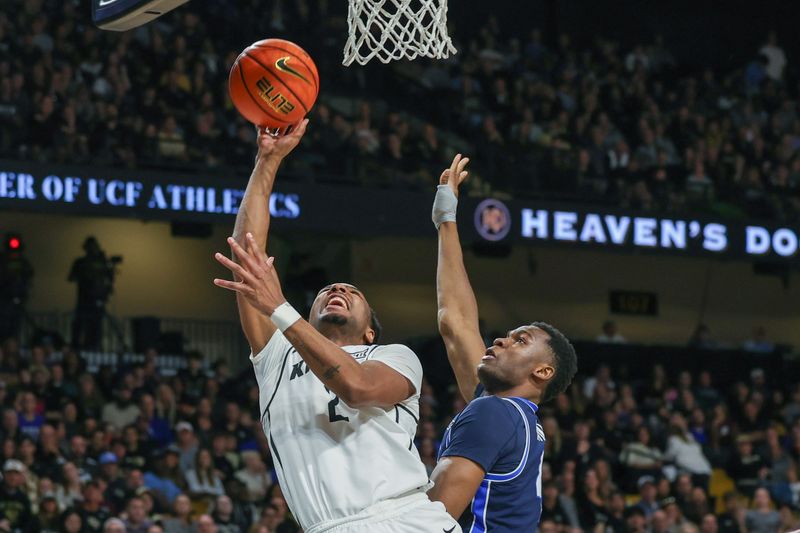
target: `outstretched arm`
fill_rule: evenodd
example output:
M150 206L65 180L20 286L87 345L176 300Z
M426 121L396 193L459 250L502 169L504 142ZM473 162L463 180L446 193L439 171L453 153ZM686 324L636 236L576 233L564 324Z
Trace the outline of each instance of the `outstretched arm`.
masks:
M468 173L464 170L469 159L457 154L450 167L442 173L434 207L434 222L438 222L439 244L437 279L438 326L446 347L447 355L456 377L460 392L467 402L472 400L478 383L477 368L486 349L479 328L479 319L477 303L464 266L462 250L455 220L455 199L458 195L459 186L466 178Z
M380 361L367 361L362 364L300 317L285 301L273 264L274 260L259 249L252 235L248 233L246 237L247 249L240 246L232 237L229 242L238 260L238 264L219 253L214 256L220 263L232 271L237 281L214 279L217 286L235 291L271 323L274 332L273 320L283 324L281 328L286 338L297 351L311 370L324 384L350 407L354 409L371 406L388 407L405 400L416 392L417 385L399 371ZM282 311L275 313L280 306Z
M232 237L243 247L247 247L245 236L248 232L252 234L257 247L262 251L266 250L267 240L270 221L269 200L273 187L277 171L284 157L296 147L305 132L308 120L304 119L293 132L285 136L276 138L259 129L258 140L258 152L255 164L237 214ZM270 320L253 307L247 300L237 293L236 298L242 327L253 354L257 354L264 348L276 329Z

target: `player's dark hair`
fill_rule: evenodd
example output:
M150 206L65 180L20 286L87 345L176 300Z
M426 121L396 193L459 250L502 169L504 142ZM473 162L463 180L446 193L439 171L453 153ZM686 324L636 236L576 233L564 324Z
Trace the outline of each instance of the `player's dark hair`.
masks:
M376 313L374 309L370 308L370 326L375 333L375 335L372 341L372 344L377 344L380 338L382 331L382 327L379 321Z
M544 322L535 322L531 325L545 331L550 337L548 342L554 357L555 374L546 388L541 401L543 403L552 399L567 389L577 371L577 356L574 348L566 336L556 328L549 324Z

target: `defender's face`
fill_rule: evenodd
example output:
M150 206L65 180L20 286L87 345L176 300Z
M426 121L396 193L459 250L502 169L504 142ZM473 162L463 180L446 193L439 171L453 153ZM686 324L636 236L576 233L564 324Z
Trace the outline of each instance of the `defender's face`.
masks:
M319 292L312 306L310 314L310 323L316 327L321 323L326 322L341 325L347 325L355 330L366 331L370 324L370 307L362 292L354 286L346 283L336 283L325 287Z
M533 374L543 379L548 379L553 376L554 370L552 364L552 352L548 343L550 337L548 333L535 326L522 326L508 333L506 337L495 339L493 345L488 348L478 368L478 376L488 392L504 390L526 383Z

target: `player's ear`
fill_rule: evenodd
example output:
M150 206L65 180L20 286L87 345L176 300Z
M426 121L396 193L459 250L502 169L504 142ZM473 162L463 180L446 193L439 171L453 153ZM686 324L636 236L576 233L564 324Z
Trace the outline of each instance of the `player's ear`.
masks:
M366 344L371 344L373 343L375 339L376 333L372 328L368 328L364 336L366 340Z
M532 374L532 378L537 381L547 381L551 379L555 374L555 370L553 366L547 363L543 363L538 365L533 369Z

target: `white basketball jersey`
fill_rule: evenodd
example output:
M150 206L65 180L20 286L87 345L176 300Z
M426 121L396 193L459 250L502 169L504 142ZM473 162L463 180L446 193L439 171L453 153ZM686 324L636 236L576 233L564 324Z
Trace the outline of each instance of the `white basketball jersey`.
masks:
M268 440L282 491L295 517L305 530L320 522L349 517L380 501L417 490L426 491L430 481L413 443L419 415L419 394L422 378L421 364L413 351L404 345L343 346L358 362L380 361L409 379L415 388L414 396L390 408L373 407L354 409L347 406L316 377L281 332L277 331L259 354L251 357L260 392L261 422Z

